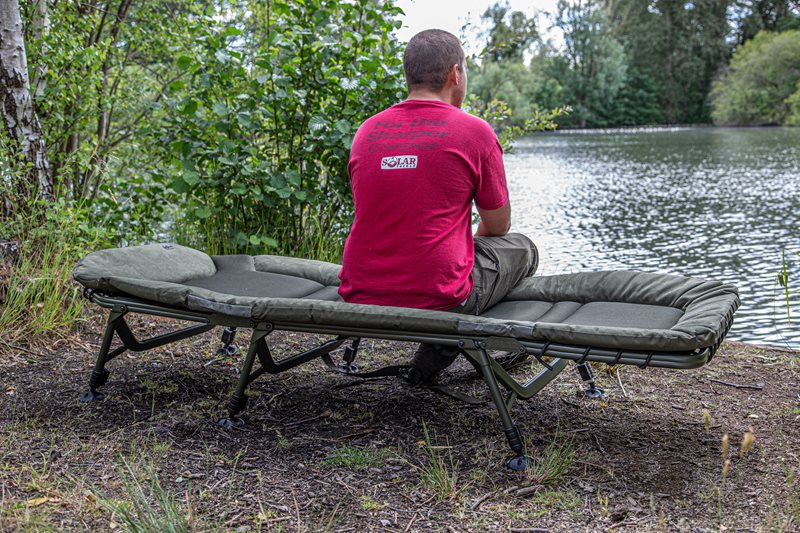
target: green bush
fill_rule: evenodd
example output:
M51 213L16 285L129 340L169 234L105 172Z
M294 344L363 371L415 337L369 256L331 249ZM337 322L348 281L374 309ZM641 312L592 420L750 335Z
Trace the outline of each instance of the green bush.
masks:
M715 123L743 125L796 124L800 121L800 98L798 84L800 80L800 30L792 30L780 33L760 32L736 51L726 74L714 84L711 94L713 101L712 117Z
M172 85L164 120L149 130L164 171L157 179L174 191L176 203L172 230L182 242L215 253L262 252L267 249L276 253L337 259L350 221L352 206L347 169L348 153L356 129L364 119L403 98L403 86L400 44L392 33L401 24L394 19L401 11L388 3L313 1L273 1L265 11L252 2L235 25L216 27L203 18L194 29L197 47L176 56L176 64L190 75Z

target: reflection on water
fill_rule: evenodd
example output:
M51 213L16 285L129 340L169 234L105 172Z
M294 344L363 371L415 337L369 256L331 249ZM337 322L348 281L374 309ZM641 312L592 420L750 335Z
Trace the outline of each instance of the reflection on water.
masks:
M540 275L590 270L625 269L680 274L732 282L739 287L742 304L728 338L800 348L800 293L791 298L797 321L788 325L784 296L776 281L782 250L800 252L800 129L773 128L731 129L726 128L674 128L659 130L563 132L520 139L506 159L514 222L513 230L530 235L541 249ZM795 288L800 288L800 260L789 262Z

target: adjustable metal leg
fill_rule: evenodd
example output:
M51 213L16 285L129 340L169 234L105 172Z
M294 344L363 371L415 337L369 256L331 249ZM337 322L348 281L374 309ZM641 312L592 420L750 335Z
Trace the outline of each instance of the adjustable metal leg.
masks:
M604 399L608 397L607 393L602 389L596 386L592 369L589 363L582 363L577 365L577 368L583 381L589 385L584 391L586 397L598 399Z
M80 401L85 403L103 400L106 396L96 389L106 384L110 372L104 368L107 361L111 343L120 320L122 320L127 312L122 306L115 306L109 315L108 322L94 368L90 376L88 391L80 395Z
M476 341L473 349L462 346L477 362L483 376L493 402L499 414L505 435L515 456L507 461L506 465L513 470L518 471L526 470L532 464L532 459L524 453L524 448L521 435L518 428L514 424L509 412L508 407L503 398L499 385L493 372L484 342Z
M245 392L248 384L251 380L251 375L256 358L262 345L265 345L264 339L273 329L268 325L267 327L255 328L253 332L247 354L244 360L236 390L227 405L228 417L220 419L218 423L224 428L229 429L242 426L245 422L236 416L238 414L246 408L248 399Z
M234 356L239 352L239 348L233 344L235 337L237 328L233 327L225 327L221 339L223 346L218 349L216 353L220 356Z

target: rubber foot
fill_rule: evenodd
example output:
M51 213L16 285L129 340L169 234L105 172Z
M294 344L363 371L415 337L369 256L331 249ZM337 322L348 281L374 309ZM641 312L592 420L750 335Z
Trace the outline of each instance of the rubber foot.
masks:
M227 346L222 346L217 350L216 355L221 356L234 356L238 354L239 350L238 346L232 345Z
M358 374L360 371L356 365L352 363L344 363L336 366L336 370L341 373L346 374Z
M227 417L219 419L218 424L221 427L228 430L243 427L245 424L243 419L238 417Z
M90 390L82 394L81 394L79 398L82 403L87 403L104 400L105 394L101 392L97 391Z
M533 460L530 456L522 455L509 459L506 463L507 467L514 471L523 471L528 470L533 465Z
M595 387L596 388L589 388L584 390L584 395L589 398L598 399L604 399L608 398L608 395L603 389Z

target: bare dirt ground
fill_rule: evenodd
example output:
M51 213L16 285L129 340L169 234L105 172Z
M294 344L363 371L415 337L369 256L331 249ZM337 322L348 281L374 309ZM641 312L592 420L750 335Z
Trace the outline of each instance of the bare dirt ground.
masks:
M207 531L800 531L800 360L797 353L727 342L708 366L687 372L624 367L615 375L599 365L594 372L610 397L605 401L583 398L581 380L572 366L531 401L517 403L512 413L538 466L533 473L515 473L502 466L509 451L492 405L470 406L395 378L358 382L329 371L317 360L278 376L263 376L251 385L243 429L225 430L216 425L234 386L239 358L217 358L219 330L143 354L126 353L109 363L110 377L104 402L80 404L101 338L103 317L97 312L72 337L23 346L0 342L0 530L59 531L132 530L135 523L162 530L168 522L180 530ZM407 361L414 347L409 344L364 340L359 361L366 366ZM445 373L444 383L485 398L485 387L463 359ZM306 335L273 332L270 337L277 357L319 339ZM132 321L140 335L160 333L175 325L165 320L141 318ZM742 453L741 442L750 427L755 438L753 448ZM246 345L249 331L241 331L237 340ZM728 434L728 451L723 458L723 436Z

